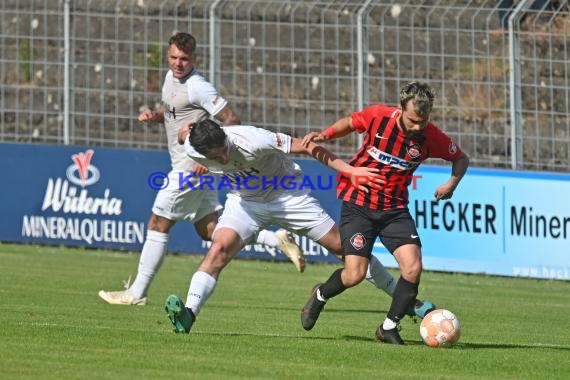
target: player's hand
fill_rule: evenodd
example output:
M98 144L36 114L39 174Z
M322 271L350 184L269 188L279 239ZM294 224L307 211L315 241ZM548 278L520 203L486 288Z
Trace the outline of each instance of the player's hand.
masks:
M350 173L350 180L353 186L357 189L367 193L372 189L381 189L385 182L384 176L378 176L379 169L375 168L363 167L353 167Z
M138 120L144 122L154 121L157 116L157 114L155 111L148 109L146 109L140 113L138 117Z
M194 123L189 123L189 124L181 126L178 132L177 137L178 142L180 145L184 145L187 137L192 129L196 124Z
M194 167L193 168L193 172L195 172L197 176L205 174L209 172L209 169L205 166L198 163L195 163Z
M434 194L434 196L437 201L442 200L451 199L453 195L454 188L446 183L447 184L440 185L436 190Z
M302 142L303 147L307 148L310 143L313 142L318 143L316 142L321 142L327 140L327 136L320 132L311 132L309 133L303 137Z
M184 145L186 139L189 134L189 127L188 125L184 125L180 127L177 136L177 140L180 145Z

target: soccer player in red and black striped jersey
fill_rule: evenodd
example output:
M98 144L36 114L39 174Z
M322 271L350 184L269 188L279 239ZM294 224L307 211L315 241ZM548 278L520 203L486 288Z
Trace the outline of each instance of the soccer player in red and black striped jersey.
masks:
M425 83L411 82L401 88L399 107L374 105L339 120L321 133L313 132L304 137L303 143L324 141L345 136L354 131L365 134L363 144L349 163L353 166L378 168L383 185L371 184L371 191L367 192L354 188L348 179L340 177L336 195L342 200L340 228L344 258L344 268L336 270L326 282L315 286L301 314L302 325L307 331L313 327L327 300L360 283L365 275L374 242L378 236L398 262L401 274L394 292L392 302L385 321L379 325L375 336L381 341L393 344L404 344L397 330L398 323L416 300L422 270L421 243L414 221L407 207L409 195L408 187L415 178L412 174L426 158L439 158L452 162L451 175L448 181L438 187L434 195L436 200L451 198L469 164L469 158L448 136L429 120L434 100L433 90Z

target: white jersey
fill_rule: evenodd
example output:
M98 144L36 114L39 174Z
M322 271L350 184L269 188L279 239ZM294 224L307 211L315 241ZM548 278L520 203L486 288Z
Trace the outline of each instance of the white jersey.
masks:
M217 91L212 84L207 81L196 69L193 69L188 76L180 79L174 77L171 69L167 72L162 89L162 100L164 108L164 124L166 131L169 151L171 159L172 168L176 170L187 171L191 171L194 166L194 162L185 154L183 145L178 144L177 140L178 132L181 126L216 115L220 110L226 106L227 101L219 95Z
M258 202L265 202L275 199L284 192L291 189L290 183L298 180L302 173L301 168L285 155L290 152L291 144L291 137L285 134L273 132L252 126L235 126L223 127L228 139L230 160L228 164L223 165L213 160L208 159L198 152L191 146L187 137L184 146L187 154L197 162L207 167L213 173L222 175L217 188L224 188L243 199Z

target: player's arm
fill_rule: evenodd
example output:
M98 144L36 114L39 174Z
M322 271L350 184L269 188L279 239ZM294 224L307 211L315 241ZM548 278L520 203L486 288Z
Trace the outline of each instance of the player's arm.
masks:
M233 110L229 105L225 105L214 117L218 120L224 125L238 125L242 123ZM177 140L179 144L183 145L191 129L195 125L194 121L190 123L179 128Z
M144 122L163 122L164 120L164 108L165 107L161 106L155 110L147 109L143 110L138 116L138 120Z
M219 120L222 124L227 126L230 125L240 125L241 121L229 104L226 104L219 112L215 114L215 118Z
M298 153L310 155L319 161L333 169L349 177L353 186L365 192L370 191L367 189L375 184L380 186L384 183L377 174L379 169L364 167L354 167L350 165L325 148L316 144L313 142L309 142L305 145L301 139L292 137L291 142L290 153Z
M453 193L459 184L461 180L465 174L468 168L470 160L468 156L463 152L456 158L452 162L451 177L447 182L439 186L436 190L434 195L437 200L444 199L450 199L453 195Z
M222 124L226 126L231 125L237 125L241 124L241 121L230 105L228 101L220 95L217 89L200 75L191 76L187 82L188 98L189 103L197 105L201 107Z
M304 137L302 141L303 145L307 146L311 142L320 142L334 139L335 138L340 138L352 133L355 129L352 123L352 118L353 117L350 116L340 119L327 128L321 132L311 132Z
M192 123L188 125L181 126L178 132L177 140L180 145L185 145L188 138L188 137L190 130L195 124ZM201 175L205 174L209 172L209 170L206 166L201 164L197 162L195 162L195 163L192 170L196 175Z

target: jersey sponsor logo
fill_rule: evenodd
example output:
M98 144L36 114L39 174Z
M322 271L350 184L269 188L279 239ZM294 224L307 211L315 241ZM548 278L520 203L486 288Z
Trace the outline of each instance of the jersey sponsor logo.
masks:
M380 150L375 147L370 147L367 151L369 155L375 159L375 160L387 165L400 169L404 169L405 170L410 169L418 163L410 162L405 160L387 153Z
M214 99L213 98L211 102L212 104L212 105L216 106L221 100L222 99L218 96L217 95Z
M356 233L351 237L350 241L351 245L357 250L359 250L363 248L366 243L366 239L364 237L361 233Z
M283 140L279 134L280 133L275 133L276 139L276 145L279 149L280 148L284 145L284 141Z
M100 179L100 173L97 167L91 164L91 160L94 154L94 150L88 149L87 151L72 155L71 159L74 163L67 168L66 175L69 181L74 184L83 187L95 184Z
M421 150L421 146L418 144L414 144L412 145L407 147L408 153L412 159L415 159L421 156L422 152Z
M457 152L457 147L455 143L453 142L451 142L449 148L449 153L454 154Z

